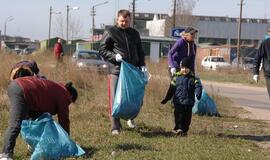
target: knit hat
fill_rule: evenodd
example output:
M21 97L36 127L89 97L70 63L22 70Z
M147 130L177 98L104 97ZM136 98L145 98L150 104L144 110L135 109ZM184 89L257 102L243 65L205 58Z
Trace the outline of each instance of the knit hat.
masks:
M77 91L73 86L72 82L67 82L65 85L65 87L69 92L72 97L72 102L75 102L78 96L78 92Z
M197 30L192 27L187 27L184 32L187 33L193 34L198 32L198 30Z
M24 61L20 61L14 64L11 69L10 74L10 79L13 80L20 77L29 76L33 76L35 74L37 75L39 73L39 69L36 62L32 60L22 60Z
M186 57L182 59L181 64L181 68L185 68L183 67L188 68L190 69L191 67L191 58L190 57Z

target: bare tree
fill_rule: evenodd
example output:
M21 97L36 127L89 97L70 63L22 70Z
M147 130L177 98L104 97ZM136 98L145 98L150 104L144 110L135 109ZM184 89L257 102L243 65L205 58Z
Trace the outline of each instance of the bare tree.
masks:
M77 19L71 19L71 21L69 25L70 25L70 30L69 34L71 35L71 40L78 39L79 37L79 35L81 31L83 26L79 19L75 20Z
M168 19L167 18L168 23L166 23L166 35L168 35L170 34L170 30L173 26L173 24L174 22L176 27L185 26L190 26L194 25L195 19L194 15L193 17L192 14L193 10L196 4L196 0L176 0L176 2L175 6L174 5L174 0L172 0L173 3L172 7L172 11ZM174 20L173 11L174 7L175 7L175 19Z
M63 15L58 15L56 19L55 23L54 27L55 25L54 29L55 28L54 32L56 36L63 38L64 38L65 35L63 34L65 33L64 30L65 25Z
M83 26L81 22L79 21L81 20L76 19L71 17L69 20L69 30L70 40L73 40L78 38ZM61 15L59 15L56 20L55 27L55 32L54 32L56 36L63 38L66 37L66 23L64 19L66 19Z

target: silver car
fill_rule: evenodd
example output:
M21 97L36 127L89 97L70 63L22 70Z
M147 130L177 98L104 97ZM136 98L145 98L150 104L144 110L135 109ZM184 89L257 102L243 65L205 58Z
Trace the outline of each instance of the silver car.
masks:
M98 51L94 50L78 50L76 51L75 51L72 57L72 61L80 68L84 68L97 71L106 72L108 71L108 65L98 53Z

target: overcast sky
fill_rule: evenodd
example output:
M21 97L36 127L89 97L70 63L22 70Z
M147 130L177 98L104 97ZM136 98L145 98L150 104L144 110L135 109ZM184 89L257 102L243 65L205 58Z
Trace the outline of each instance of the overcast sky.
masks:
M46 39L48 37L49 9L51 5L54 11L62 11L61 15L53 14L52 21L52 31L51 37L57 36L56 27L57 20L61 19L66 20L66 5L81 7L80 9L70 11L70 16L81 24L82 28L79 36L83 38L89 37L92 23L92 18L90 15L90 8L94 5L105 1L107 0L0 0L0 29L3 35L5 21L10 15L15 18L11 21L7 22L7 35L16 36L22 36L31 38L33 40L37 39L38 40ZM220 16L239 17L239 5L240 0L196 0L196 6L192 14L199 15ZM97 29L102 24L112 24L117 10L123 8L128 9L130 0L108 0L110 3L96 7L96 14L95 21ZM270 19L270 0L244 0L243 17L248 18L266 18ZM137 12L165 13L169 13L172 7L172 0L136 0L136 8Z

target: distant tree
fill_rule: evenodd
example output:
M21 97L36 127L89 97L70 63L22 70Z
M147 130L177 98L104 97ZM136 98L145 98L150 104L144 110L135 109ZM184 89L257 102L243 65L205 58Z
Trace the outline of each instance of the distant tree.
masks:
M83 26L80 20L79 19L75 20L77 19L71 19L69 26L70 30L69 35L70 35L70 39L72 39L70 40L79 39L79 36Z
M54 29L55 28L54 32L57 37L59 37L64 38L65 34L64 33L65 29L65 25L63 15L58 15L56 19L55 23L54 27L55 25Z
M193 26L195 21L195 19L192 15L193 10L196 4L196 0L176 0L175 13L175 27L186 26ZM173 12L174 4L174 0L172 0L172 9L167 20L166 27L166 31L167 35L170 35L170 31L173 26L174 19Z
M76 19L71 17L69 20L69 40L73 40L78 38L80 33L82 29L82 22L81 24L80 20ZM62 16L64 15L60 15L56 18L55 27L55 35L59 37L61 37L65 39L66 35L66 23L64 19L66 19Z

